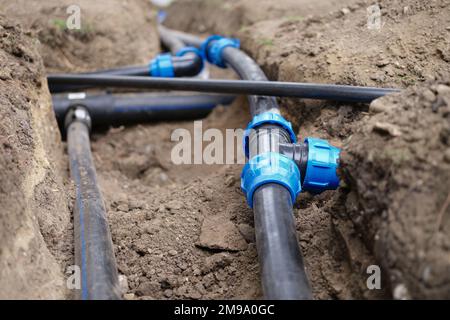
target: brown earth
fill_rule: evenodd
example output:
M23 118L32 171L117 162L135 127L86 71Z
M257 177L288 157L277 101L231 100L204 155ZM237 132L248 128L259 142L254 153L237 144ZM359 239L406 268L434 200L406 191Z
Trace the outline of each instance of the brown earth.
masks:
M442 0L424 3L416 0L379 1L383 13L381 30L368 30L366 11L371 1L279 0L236 0L224 1L178 0L169 10L168 26L199 34L219 33L237 36L242 40L243 49L256 59L272 80L300 81L402 87L418 85L399 95L379 100L371 106L353 105L284 99L280 101L283 113L294 125L299 137L314 136L328 139L343 149L343 184L337 192L327 192L319 196L301 195L295 206L298 234L316 299L380 298L447 298L449 293L448 199L448 160L449 106L446 75L434 80L438 71L449 70L449 1ZM176 166L170 160L172 130L179 128L193 129L192 121L111 129L94 135L92 146L100 183L106 202L121 277L127 299L198 298L262 298L254 238L252 211L247 206L239 187L241 165L209 166L204 165ZM40 38L42 55L48 71L80 71L146 62L159 51L153 12L146 1L78 1L82 9L82 32L62 29L59 20L66 18L65 9L70 1L20 1L19 6L9 1L0 0L0 10L32 30L29 37ZM48 211L36 211L37 218L48 223L41 231L62 270L72 259L69 217L67 210L54 210L47 206ZM243 128L249 119L246 101L242 98L229 107L219 107L203 123L203 128ZM52 246L47 239L58 239L45 233L52 220L43 218L56 212L61 215L63 239ZM383 290L367 290L367 267L374 264L382 266ZM11 144L19 149L13 159L18 159L27 154L18 141ZM56 147L51 163L64 159L62 151ZM30 84L22 94L46 91ZM12 81L28 83L24 76L12 75ZM18 212L24 202L15 201L12 212ZM53 120L39 122L44 131ZM30 133L30 141L38 141L38 134ZM22 173L16 169L11 176L17 179ZM42 289L42 296L51 295L53 291ZM59 162L64 169L63 178L67 173L67 164ZM29 8L33 8L33 20L29 19ZM225 226L217 231L217 223Z
M45 77L45 70L34 39L13 22L0 14L0 188L0 299L62 299L66 295L63 266L71 259L72 238L70 227L69 196L63 183L67 179L66 165L59 133L51 105Z

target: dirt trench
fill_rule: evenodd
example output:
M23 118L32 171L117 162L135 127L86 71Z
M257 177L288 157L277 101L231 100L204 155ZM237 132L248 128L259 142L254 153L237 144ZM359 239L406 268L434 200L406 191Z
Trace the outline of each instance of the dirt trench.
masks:
M280 99L283 114L293 123L299 137L312 136L328 139L337 146L343 147L342 185L337 192L327 192L319 196L300 195L295 207L298 236L316 299L448 298L449 251L448 240L448 145L449 125L448 76L441 71L449 70L449 1L442 0L426 3L412 0L380 1L382 28L376 31L366 29L368 1L341 1L279 0L275 6L272 1L234 0L226 1L178 0L168 10L167 26L199 34L219 33L240 37L244 50L257 60L272 80L300 81L398 87L417 86L397 96L386 98L367 106ZM201 299L218 298L235 299L262 298L253 228L253 213L247 206L240 188L240 165L174 165L169 158L172 148L171 133L178 128L193 130L193 122L170 122L115 128L93 134L92 149L108 214L125 299ZM66 30L59 22L67 16L65 10L71 1L0 1L1 12L16 19L29 31L29 38L40 40L40 50L47 72L95 70L99 68L145 63L160 50L155 27L156 12L147 1L80 1L83 27L81 31ZM36 214L45 225L35 235L42 234L59 277L73 261L70 214L71 202L63 198L60 203L63 209L38 210ZM243 128L250 119L245 98L240 98L231 106L218 108L203 121L203 130ZM61 194L74 195L68 179L64 152L57 147L52 149L61 167ZM381 265L383 283L381 290L367 290L367 269L370 265ZM63 223L55 246L48 241L55 238L46 231L59 225L46 218L46 213L60 212ZM41 297L50 297L52 289L44 289ZM40 91L34 85L23 93ZM29 7L36 14L29 19ZM220 77L233 75L219 72Z

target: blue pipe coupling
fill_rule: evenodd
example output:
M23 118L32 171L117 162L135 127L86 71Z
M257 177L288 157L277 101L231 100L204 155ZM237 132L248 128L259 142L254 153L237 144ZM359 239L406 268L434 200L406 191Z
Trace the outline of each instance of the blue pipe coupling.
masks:
M244 133L243 141L244 153L247 158L249 158L249 139L251 131L256 129L256 128L266 124L270 124L279 126L287 131L290 137L291 143L296 143L297 141L296 135L294 131L290 122L283 118L280 114L267 112L264 112L253 117L252 121L248 125Z
M291 159L281 154L271 152L254 156L244 167L241 176L241 188L246 196L248 205L253 209L253 195L256 189L264 184L273 183L280 184L289 190L293 204L301 191L300 178L300 172L295 162Z
M241 188L246 195L249 206L253 207L253 194L256 189L263 184L272 183L280 184L288 189L294 203L298 194L302 191L307 191L314 194L318 194L326 190L335 190L339 185L339 178L337 174L337 170L339 162L340 149L331 145L325 140L310 137L305 139L304 144L296 144L296 136L292 128L292 125L279 114L266 112L255 116L249 124L244 134L244 149L246 157L249 158L249 138L251 130L265 124L271 124L276 125L286 130L290 137L291 143L283 145L286 146L279 151L282 153L271 152L258 155L250 159L248 163L244 166L241 176ZM302 183L300 169L305 176Z
M240 42L238 39L228 38L217 35L214 35L207 38L202 45L200 50L201 50L205 59L210 63L219 67L223 68L227 67L225 62L222 56L223 49L227 47L231 47L238 48L240 47Z
M174 68L172 58L173 57L169 54L161 54L151 61L150 66L150 76L155 77L164 77L171 78L175 76Z
M339 162L340 149L331 145L325 140L314 138L308 138L304 140L308 148L308 157L304 181L302 186L304 191L306 191L317 194L327 190L335 190L339 185L339 178L337 174L337 170Z

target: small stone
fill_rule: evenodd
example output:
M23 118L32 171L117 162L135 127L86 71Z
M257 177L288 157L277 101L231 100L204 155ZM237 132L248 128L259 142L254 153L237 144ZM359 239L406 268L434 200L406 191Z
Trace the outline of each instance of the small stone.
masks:
M129 290L129 286L127 277L124 275L119 275L118 280L119 280L119 284L122 294L124 294L128 292Z
M201 275L201 270L197 268L193 270L193 275L197 276Z
M158 282L152 281L148 281L141 283L138 287L135 293L139 296L151 296L161 290L161 286Z
M163 293L166 298L168 298L172 297L173 293L174 292L170 289L168 289L163 292L165 293Z
M233 259L233 258L230 254L226 253L218 253L206 258L205 261L203 268L203 274L205 274L216 271L230 265L232 263Z
M183 262L179 264L178 267L183 271L187 269L188 268L188 264Z
M246 241L248 243L252 243L256 241L255 236L255 232L254 228L247 224L239 224L238 227L238 229L241 234Z
M450 163L450 148L448 148L444 153L444 160L448 163Z
M341 10L342 14L346 15L350 13L351 12L349 8L344 8L342 9Z
M11 79L11 75L9 71L1 70L0 71L0 80L9 80Z
M450 95L450 87L442 84L438 84L436 88L436 92L440 95Z
M124 203L122 203L117 206L117 210L123 212L127 212L129 211L129 207L128 204Z
M425 100L430 102L434 102L436 98L435 94L431 91L432 90L427 89L422 93L422 95Z
M135 298L135 294L133 293L127 293L129 294L124 294L123 296L125 300L134 300Z
M179 253L175 250L171 250L168 252L170 254L168 255L175 256Z
M409 293L407 287L403 284L400 284L396 285L393 291L393 298L396 300L408 300L409 298Z
M173 200L169 202L164 206L169 210L171 211L174 210L179 210L183 208L183 203L181 201L175 200Z
M246 250L247 246L246 242L233 222L228 219L228 217L220 215L206 217L203 222L199 239L197 246L200 247L212 250L218 250L237 251Z
M390 64L390 61L387 59L384 59L380 60L376 62L376 66L382 68L380 67L384 67Z
M386 102L382 99L377 99L373 101L372 101L370 105L369 106L369 112L374 113L382 113L388 110L389 108L389 107Z
M228 176L225 180L225 185L228 187L232 186L235 182L235 180L233 176Z
M374 124L373 130L384 134L389 134L390 136L397 137L401 135L401 133L400 129L396 126L392 124L384 122L378 122Z
M130 200L128 204L130 210L141 209L143 209L145 205L146 204L141 201L135 200Z

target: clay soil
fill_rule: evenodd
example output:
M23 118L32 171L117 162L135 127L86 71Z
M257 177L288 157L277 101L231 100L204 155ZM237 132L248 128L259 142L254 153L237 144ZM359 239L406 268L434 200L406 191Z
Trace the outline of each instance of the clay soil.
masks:
M168 10L167 26L201 35L217 33L240 37L242 48L260 64L271 80L314 82L406 88L405 92L374 101L370 106L280 99L283 115L292 122L300 140L307 136L323 137L342 149L341 188L315 196L300 194L294 209L299 239L315 299L332 299L450 298L450 196L449 192L450 166L450 0L425 1L412 0L378 1L383 12L381 30L367 30L367 8L374 3L363 0L328 1L322 0L236 0L224 1L178 0ZM171 133L179 127L193 131L193 122L168 122L113 128L92 134L92 150L108 213L124 296L129 299L261 299L262 295L253 225L253 213L240 190L240 165L174 165L171 160ZM62 28L59 21L67 16L64 10L72 1L0 1L0 13L21 26L31 39L39 39L37 46L46 68L38 72L72 72L146 63L161 50L156 30L156 10L146 1L103 0L99 1L78 0L82 10L82 31L73 31ZM39 230L62 273L73 262L72 229L69 213L74 196L62 147L56 157L64 181L59 183L66 197L61 202L65 216L52 224L41 222ZM203 122L203 130L244 128L250 119L246 97L240 97L230 106L217 108ZM369 290L366 285L369 265L381 266L382 285L380 290ZM56 209L40 203L37 210L38 217ZM212 70L212 76L233 77L233 72ZM31 86L23 89L31 92L37 88ZM49 232L53 224L58 232Z

